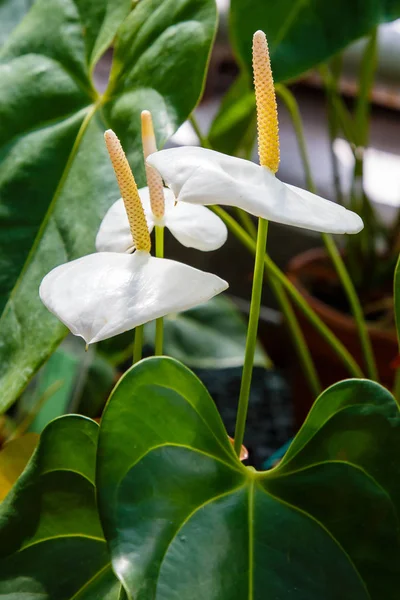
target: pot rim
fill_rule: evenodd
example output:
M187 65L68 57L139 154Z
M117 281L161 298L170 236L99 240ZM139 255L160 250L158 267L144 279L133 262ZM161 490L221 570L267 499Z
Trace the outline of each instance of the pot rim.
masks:
M325 249L320 247L307 250L296 255L290 259L286 269L286 274L290 280L305 299L327 323L334 322L342 329L350 332L357 328L353 317L342 312L312 295L303 282L301 277L310 265L314 264L318 261L329 258ZM397 342L397 336L395 330L382 330L370 321L366 321L369 332L375 337Z

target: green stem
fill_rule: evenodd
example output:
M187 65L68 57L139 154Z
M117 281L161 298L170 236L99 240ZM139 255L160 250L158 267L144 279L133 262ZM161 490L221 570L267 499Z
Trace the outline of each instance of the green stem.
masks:
M297 101L291 91L285 86L281 84L277 84L275 87L277 93L283 101L290 114L292 122L294 128L305 175L307 189L315 194L316 188L312 176L310 164L308 158L307 150L304 133L302 121Z
M312 358L312 357L292 306L288 300L287 295L282 285L274 276L269 278L271 287L279 304L281 310L283 314L295 346L299 360L301 364L310 389L314 397L318 397L322 391L322 386Z
M249 214L244 210L240 208L235 208L236 212L242 224L242 225L249 235L255 240L257 239L257 228L255 224Z
M267 254L265 254L264 259L267 272L277 279L283 286L293 301L303 313L340 359L353 377L359 378L363 378L364 374L347 349L325 324L309 305L297 289ZM256 245L254 241L232 216L219 206L212 206L211 208L225 223L230 231L254 254L256 250Z
M336 272L345 292L355 321L368 375L373 380L378 381L378 374L371 343L360 302L353 284L343 260L331 235L323 233L322 238L328 254L335 268ZM297 102L289 90L280 84L278 91L285 103L290 113L295 131L300 153L307 179L307 186L310 191L315 193L316 187L313 180L309 161L306 146L303 126Z
M379 378L372 346L361 305L352 281L347 270L343 260L331 235L327 234L322 234L323 240L327 251L334 265L342 285L345 291L356 325L366 368L369 377L375 381L379 381Z
M144 331L144 327L145 326L141 325L135 328L134 340L133 355L133 364L135 364L141 360L142 356L143 337Z
M264 255L266 250L266 246L268 230L268 221L260 218L258 224L258 230L255 255L255 264L249 318L244 361L239 399L234 439L234 446L237 456L240 457L240 453L243 442L249 399L255 351L257 340L257 336L264 272Z
M196 119L194 115L194 113L192 113L189 118L189 122L190 122L196 134L199 139L200 143L203 148L211 149L211 146L208 139L201 131Z
M311 354L292 306L289 301L281 283L274 277L269 277L269 282L284 317L295 347L299 360L301 364L307 381L312 394L316 397L322 392L322 388ZM257 230L249 214L241 209L237 209L237 213L244 227L252 238L256 240Z
M159 356L163 354L163 317L156 319L155 349L155 356ZM155 229L155 235L156 257L160 258L164 258L164 227L156 226Z

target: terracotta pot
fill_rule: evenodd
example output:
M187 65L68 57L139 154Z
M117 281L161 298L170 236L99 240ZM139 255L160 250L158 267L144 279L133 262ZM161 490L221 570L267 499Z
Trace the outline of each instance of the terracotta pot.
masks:
M287 275L308 303L324 322L343 343L354 358L365 372L363 358L356 327L354 319L313 296L306 287L305 282L317 277L319 281L331 282L336 279L336 274L330 266L328 257L324 249L318 248L309 250L294 257L290 262L287 269ZM302 312L296 310L297 315L310 349L324 388L350 376L344 365L305 317ZM374 351L381 383L389 388L392 386L395 372L392 363L398 353L398 344L395 330L382 330L370 323L368 328ZM294 375L295 379L295 408L297 425L303 421L313 401L300 368L296 367Z

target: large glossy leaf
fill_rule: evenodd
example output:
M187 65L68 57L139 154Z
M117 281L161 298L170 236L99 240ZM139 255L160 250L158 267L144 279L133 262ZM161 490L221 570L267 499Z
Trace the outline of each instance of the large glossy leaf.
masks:
M252 36L255 31L261 29L266 33L270 46L272 63L275 81L280 81L296 77L317 64L326 60L358 38L369 33L377 25L400 17L400 0L313 0L312 2L303 0L231 0L231 34L238 57L247 70L251 71L251 52Z
M394 600L398 598L400 553L399 524L400 490L400 423L398 407L388 391L371 381L351 380L337 384L321 395L281 464L273 470L261 473L242 465L235 456L212 399L197 378L181 364L166 358L151 358L133 367L122 379L112 395L102 420L99 440L97 488L103 528L111 550L114 569L134 600L234 600L272 598L279 600Z
M96 509L94 480L95 458L98 430L96 423L83 417L67 416L53 421L44 431L38 448L20 479L0 507L0 597L5 600L20 598L35 600L39 597L44 600L94 600L100 598L107 600L119 600L120 586L112 572Z
M242 366L244 360L247 326L239 310L231 300L223 295L214 298L206 303L179 314L170 315L164 319L164 354L180 360L189 367L213 369ZM256 365L268 368L271 366L271 361L259 343L256 347L255 360ZM154 344L155 336L155 326L152 322L145 327L145 339L150 346Z
M65 328L39 303L38 288L42 277L54 266L93 251L96 231L105 211L118 196L117 186L106 154L102 133L107 126L115 129L126 148L139 183L143 183L142 150L140 146L140 111L146 108L153 111L159 145L188 117L200 95L216 21L214 0L141 0L127 17L132 5L131 0L37 0L22 22L8 39L0 54L0 159L0 228L0 309L3 313L0 322L0 409L5 409L17 396L35 371L65 335ZM94 88L92 74L95 65L116 34L114 58L109 87L101 97Z

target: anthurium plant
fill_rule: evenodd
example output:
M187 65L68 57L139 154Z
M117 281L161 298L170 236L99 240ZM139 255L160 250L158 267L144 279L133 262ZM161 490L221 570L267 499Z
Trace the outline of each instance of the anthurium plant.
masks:
M252 34L252 58L260 165L207 148L156 149L191 112L199 97L216 24L213 0L152 0L101 2L38 0L3 46L0 67L5 81L3 164L0 173L2 217L9 228L5 248L20 238L22 246L5 260L1 401L4 410L19 398L24 386L69 330L90 353L94 347L129 335L129 366L118 380L97 419L69 413L50 422L39 437L16 435L0 453L0 596L6 600L95 600L234 600L272 598L279 600L397 600L400 587L400 413L396 398L377 382L366 378L348 351L313 311L267 254L269 220L322 233L358 312L358 325L368 367L373 368L371 346L360 305L346 267L331 234L358 235L363 227L362 217L352 210L280 181L276 176L279 164L279 136L277 106L267 40L261 29ZM193 323L204 302L210 301L207 342L217 361L237 315L221 298L229 283L222 278L164 256L165 227L184 246L204 251L219 250L231 230L256 257L235 430L228 433L210 393L188 366L190 357L171 358L167 336L173 320ZM266 276L281 301L303 366L317 400L281 461L270 470L256 471L243 445L254 364L267 362L256 342L262 289ZM323 391L289 297L321 333L353 376ZM114 57L108 90L101 97L92 85L92 71L103 51L113 43ZM400 331L400 266L396 267L395 304ZM155 356L142 359L143 343L151 337ZM229 359L234 359L242 337L232 335ZM221 206L235 207L240 222ZM248 215L258 218L257 229Z

